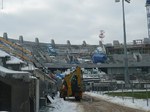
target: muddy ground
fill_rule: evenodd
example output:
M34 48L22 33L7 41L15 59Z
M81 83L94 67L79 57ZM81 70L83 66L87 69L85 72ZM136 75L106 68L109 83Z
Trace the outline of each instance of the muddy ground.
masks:
M149 111L145 111L131 108L122 106L118 104L111 103L103 100L99 98L89 96L85 94L83 96L83 100L81 100L78 104L78 106L81 110L81 112L147 112Z

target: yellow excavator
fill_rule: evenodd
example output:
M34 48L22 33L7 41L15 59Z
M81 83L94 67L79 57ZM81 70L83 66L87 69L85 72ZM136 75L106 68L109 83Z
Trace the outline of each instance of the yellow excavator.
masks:
M66 97L75 97L76 100L79 101L82 99L83 87L83 76L81 68L77 66L75 70L69 74L67 74L64 78L63 82L60 89L60 96L62 99L63 97L65 101Z

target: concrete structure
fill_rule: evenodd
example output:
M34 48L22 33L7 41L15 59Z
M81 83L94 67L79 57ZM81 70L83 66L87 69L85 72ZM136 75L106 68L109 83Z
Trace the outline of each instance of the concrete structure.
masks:
M122 75L124 74L124 67L123 63L124 63L123 49L123 45L121 44L118 46L112 46L104 45L106 50L106 54L108 55L108 60L107 62L103 64L83 63L73 63L73 64L69 61L71 58L67 60L68 57L72 57L72 61L73 60L77 59L74 57L82 57L90 60L91 58L92 52L100 45L87 45L83 47L82 45L70 45L70 49L72 50L68 50L68 45L66 44L55 44L55 48L53 48L50 44L46 43L39 43L39 45L37 45L33 42L31 42L23 41L25 42L21 45L31 50L35 56L38 61L38 62L42 63L41 69L43 65L44 66L48 68L50 69L48 70L54 71L58 69L62 70L66 70L66 69L74 66L74 67L78 65L84 68L95 68L97 67L111 76ZM135 42L136 43L127 45L128 57L129 76L130 75L134 75L138 73L139 74L148 74L150 70L149 71L150 67L149 62L150 62L149 58L150 48L149 44L145 44L140 40L135 40ZM55 50L55 56L51 57L49 56L53 55L46 49L51 49ZM137 56L138 53L139 59ZM140 69L141 71L138 70Z
M19 42L22 43L23 43L23 36L19 36Z
M7 40L12 41L12 43L18 43L23 47L32 52L32 56L24 53L23 55L26 56L34 62L30 62L30 63L34 63L35 66L42 69L46 67L47 68L53 72L57 70L63 70L63 71L71 67L74 67L79 66L85 68L94 68L98 67L100 69L105 72L113 78L113 76L123 76L124 72L124 64L123 66L124 60L123 56L124 52L124 46L121 42L120 45L118 41L117 40L117 45L107 44L103 46L106 50L106 52L108 60L104 63L93 64L92 61L83 61L75 63L77 59L91 60L92 53L96 50L97 47L100 47L100 45L92 45L86 44L86 46L80 45L75 45L69 44L69 49L67 44L55 44L55 48L51 43L42 43L36 44L36 42L35 42L24 41L24 42L20 44L18 40L10 39ZM149 74L150 70L150 64L149 66L150 60L150 45L146 40L148 39L139 39L133 41L133 44L127 44L127 53L128 61L129 75L137 75L141 74L144 77ZM20 50L19 53L23 53Z
M52 47L55 47L55 43L54 39L51 39L51 43Z
M38 44L39 44L39 39L37 38L35 38L35 43Z
M3 34L3 39L4 37L7 41L8 40L8 36L6 32L4 33Z
M41 105L41 98L44 98L44 101L47 102L47 98L44 96L51 95L54 91L52 90L56 90L57 87L52 85L56 84L55 83L51 77L45 74L47 73L43 72L37 68L33 67L31 69L31 64L28 68L25 62L5 52L0 50L0 111L22 112L39 112L40 108L43 108L41 107L46 106L47 103ZM21 71L21 70L25 70L26 71Z
M19 71L15 71L7 69L1 66L0 67L0 85L1 89L0 94L0 111L5 111L18 112L16 111L28 112L30 111L30 107L29 94L29 85L30 77L30 73L26 72Z

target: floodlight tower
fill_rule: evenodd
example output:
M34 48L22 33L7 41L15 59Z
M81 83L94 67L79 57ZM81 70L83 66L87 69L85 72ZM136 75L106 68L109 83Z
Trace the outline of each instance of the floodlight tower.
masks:
M148 36L150 39L150 0L147 0L146 3L146 7L147 15L147 19L148 31Z
M2 10L3 8L3 0L2 0L1 5L2 3L1 8Z
M124 2L130 3L130 0L122 0L122 6L123 20L123 28L124 42L124 65L125 63L124 68L125 66L124 72L125 86L128 87L129 87L130 82L130 78L128 72L128 61L127 50L126 37L126 30L125 17L125 11ZM115 2L120 2L120 0L115 0Z

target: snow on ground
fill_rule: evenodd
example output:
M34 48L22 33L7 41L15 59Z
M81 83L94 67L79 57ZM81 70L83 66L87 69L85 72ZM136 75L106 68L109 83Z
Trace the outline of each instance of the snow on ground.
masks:
M68 101L64 101L63 98L59 98L59 96L56 96L53 102L50 106L52 107L50 108L49 108L48 112L78 112L77 105L77 103L76 102L72 102L67 100Z
M116 97L112 97L107 95L101 94L97 92L92 93L94 92L86 92L86 94L96 97L100 98L106 101L115 103L121 105L133 108L140 109L148 111L150 110L150 100L148 103L149 106L147 106L147 100L145 99L134 99L134 103L133 104L133 99L132 98L128 98Z
M144 99L134 99L134 103L133 104L133 99L131 98L114 97L112 97L107 95L101 94L97 92L85 92L86 94L96 97L100 98L106 101L115 103L121 105L133 108L140 109L148 111L150 111L150 101L148 102L149 104L149 106L147 106L147 101ZM60 96L56 96L55 99L54 99L52 104L51 104L49 109L48 112L82 112L81 108L79 108L79 106L76 102L68 101L70 100L65 101L61 98L58 97Z

